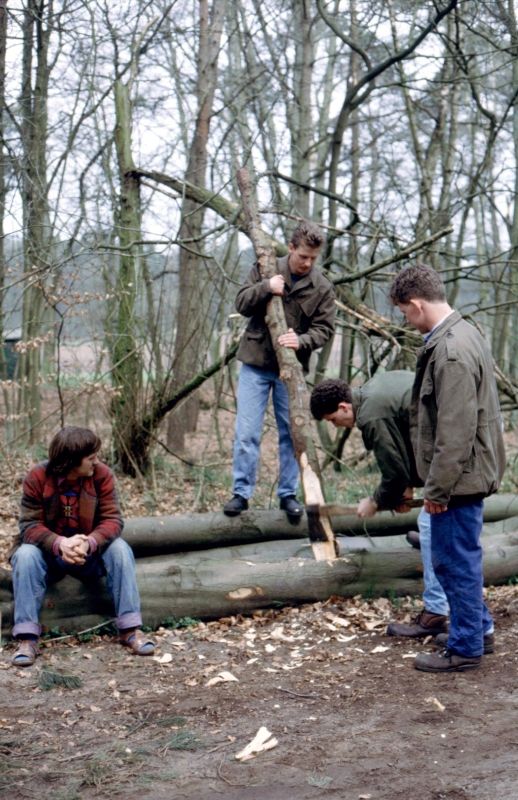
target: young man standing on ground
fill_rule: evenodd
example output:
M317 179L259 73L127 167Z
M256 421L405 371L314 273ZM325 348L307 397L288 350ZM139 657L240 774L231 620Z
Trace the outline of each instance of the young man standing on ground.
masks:
M404 501L413 497L413 487L422 486L422 481L418 478L410 437L409 414L414 374L407 371L397 370L379 374L360 387L350 387L345 381L338 379L327 379L316 385L312 393L310 406L313 417L330 421L337 427L353 428L355 424L361 432L366 449L373 452L382 476L380 484L371 497L362 499L358 508L358 517L372 517L380 509L394 510L401 513L409 510ZM430 516L423 508L418 518L425 587L423 598L425 608L409 623L391 623L386 630L389 635L416 638L440 634L446 631L448 608L446 596L432 568Z
M120 642L137 655L153 655L155 645L138 629L142 622L133 554L128 544L120 538L123 526L118 504L113 474L97 457L101 444L99 437L89 429L71 426L63 429L52 440L49 449L49 460L33 468L24 479L20 521L20 542L12 557L14 596L15 603L13 635L18 642L12 661L18 667L31 666L39 654L38 639L42 631L38 619L48 579L59 580L67 573L83 581L106 575L108 590L115 605L116 623L120 633Z
M483 599L482 550L479 540L483 519L483 499L498 489L506 464L502 430L502 423L491 353L480 333L447 304L444 286L438 273L429 266L416 264L401 270L392 281L388 298L405 314L407 321L425 336L423 347L418 351L410 414L411 437L418 473L424 484L425 509L431 516L432 558L435 572L446 594L450 609L450 633L438 639L447 646L439 652L416 657L414 664L417 669L428 672L453 672L479 669L483 652L491 651L493 646L493 621Z
M267 304L273 295L281 295L289 331L277 339L280 345L293 349L306 373L312 351L323 346L331 337L334 331L334 288L325 276L316 269L315 264L325 238L321 229L313 222L300 223L292 235L288 255L277 260L277 274L269 279L262 279L257 264L253 267L236 298L236 309L241 315L251 318L243 336L237 355L242 364L239 377L233 467L233 497L222 510L229 516L235 516L248 508L248 501L254 493L259 456L262 424L270 393L272 397L279 438L279 477L277 493L280 499L280 506L290 517L301 517L303 509L296 499L299 472L291 436L287 387L279 378L279 368L265 319Z

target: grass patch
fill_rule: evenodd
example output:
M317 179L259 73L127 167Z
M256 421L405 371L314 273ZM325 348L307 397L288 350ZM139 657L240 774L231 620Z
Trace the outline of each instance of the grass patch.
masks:
M327 776L319 776L315 774L306 778L306 782L311 786L319 788L324 789L328 788L333 779Z
M81 687L84 685L84 681L78 676L71 673L66 673L58 672L47 666L44 666L41 670L38 677L38 686L43 691L49 691L57 687L69 689L76 689Z
M160 718L155 720L156 724L161 727L184 727L187 723L187 719L182 717L167 717L165 718Z
M183 751L190 751L204 748L205 744L200 739L198 735L184 730L179 730L159 743L165 750L172 749Z

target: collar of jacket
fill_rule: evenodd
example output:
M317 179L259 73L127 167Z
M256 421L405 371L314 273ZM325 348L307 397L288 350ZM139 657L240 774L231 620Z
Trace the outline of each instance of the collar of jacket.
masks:
M48 499L58 492L58 485L53 476L45 476L45 479L43 491L43 498ZM93 497L97 496L94 483L95 471L94 472L94 476L83 478L82 480L81 491ZM42 466L46 466L46 462L45 464Z
M436 329L428 341L424 343L421 352L427 352L435 347L440 340L449 332L452 327L462 320L462 316L459 311L454 310L453 313L449 314Z
M361 406L363 398L363 387L351 387L351 393L352 397L351 404L352 404L355 417L355 424L357 424L358 420L359 413Z
M277 270L283 277L285 279L286 285L290 292L295 291L310 284L314 285L315 266L312 267L309 273L298 281L294 287L292 287L291 278L291 273L289 267L289 254L277 260Z

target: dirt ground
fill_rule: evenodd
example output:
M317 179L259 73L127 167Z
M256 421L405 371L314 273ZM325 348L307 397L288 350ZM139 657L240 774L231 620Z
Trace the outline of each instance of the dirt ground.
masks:
M518 586L508 586L487 592L497 627L497 648L478 672L446 676L425 675L413 669L413 657L434 643L410 643L385 636L386 622L411 616L421 605L410 597L399 601L352 599L271 611L248 618L235 618L154 633L159 661L129 656L113 638L94 635L85 644L73 639L47 643L33 669L21 670L10 666L13 646L6 641L0 657L0 795L10 798L47 798L51 800L88 800L95 797L190 798L198 800L300 800L331 797L349 800L518 800L518 672ZM231 495L230 465L234 415L221 410L218 427L209 408L201 415L198 433L189 435L185 457L195 468L170 457L158 448L148 483L117 476L124 517L219 509ZM8 547L16 531L21 481L29 467L44 457L44 450L13 455L0 476L0 564L5 567ZM364 453L356 430L343 453L348 465L342 475L326 470L327 499L351 502L371 492L378 478L371 459L354 460ZM276 504L277 449L274 421L268 412L257 485L252 507L263 509ZM276 746L243 764L234 758L264 725L278 742ZM79 688L40 688L49 672L83 680ZM509 470L506 491L516 490L515 470ZM226 672L237 680L223 680L206 685Z
M7 797L64 800L116 796L122 800L136 796L241 800L276 800L335 797L345 800L513 800L518 797L518 680L516 667L518 636L518 587L510 586L487 592L497 629L497 653L485 656L479 672L441 676L420 673L413 668L414 655L435 645L396 640L384 634L387 620L411 615L420 604L409 597L396 608L387 600L339 600L236 618L174 630L160 629L155 635L158 660L132 657L111 638L95 636L85 645L71 639L48 644L33 668L22 670L10 666L11 645L0 656L0 792ZM243 764L234 758L264 725L279 744ZM81 688L55 687L44 692L37 684L45 669L82 678ZM223 673L226 680L212 681Z

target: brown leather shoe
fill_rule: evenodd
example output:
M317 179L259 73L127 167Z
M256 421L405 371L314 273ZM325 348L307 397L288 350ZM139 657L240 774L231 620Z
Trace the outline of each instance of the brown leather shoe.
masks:
M14 652L12 659L13 666L14 665L21 668L32 666L37 658L40 654L39 644L30 640L20 640Z
M128 647L133 654L144 656L151 656L154 654L155 644L138 628L120 634L120 642L123 646Z
M480 669L482 658L481 656L471 657L466 657L459 655L445 648L435 653L418 655L414 661L414 667L418 670L431 673L437 673L462 672Z
M424 609L409 623L390 623L387 629L386 633L391 636L414 638L423 638L429 635L435 636L441 633L447 632L447 620L446 616L435 614Z

